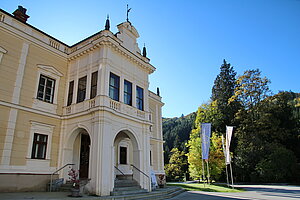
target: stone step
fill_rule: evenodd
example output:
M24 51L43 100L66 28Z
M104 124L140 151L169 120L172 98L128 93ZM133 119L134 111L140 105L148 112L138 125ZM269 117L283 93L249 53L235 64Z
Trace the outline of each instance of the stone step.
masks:
M114 191L119 191L134 190L138 190L142 188L139 186L125 186L123 187L116 187L115 186Z
M119 180L132 180L133 179L133 175L116 175L116 178Z
M136 182L138 181L133 180L115 180L115 187L126 187L133 186L137 186L140 185Z
M115 196L126 195L137 194L148 193L147 190L143 189L136 189L134 190L125 190L115 191L111 192L111 196Z
M132 194L126 194L122 195L112 196L101 197L101 200L103 199L112 200L154 200L162 200L171 198L185 191L185 190L179 187L167 187L165 188L160 188L155 190L151 192L140 193Z

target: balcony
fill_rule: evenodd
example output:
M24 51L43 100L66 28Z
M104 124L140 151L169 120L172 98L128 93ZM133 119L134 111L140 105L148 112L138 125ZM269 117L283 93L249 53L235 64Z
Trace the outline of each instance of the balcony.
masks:
M150 121L150 113L148 112L142 111L134 107L125 104L121 102L115 101L106 96L98 96L93 99L89 99L79 103L70 105L63 108L63 112L64 116L68 116L84 114L95 110L104 110L116 113L117 114L124 115L138 119L143 120Z

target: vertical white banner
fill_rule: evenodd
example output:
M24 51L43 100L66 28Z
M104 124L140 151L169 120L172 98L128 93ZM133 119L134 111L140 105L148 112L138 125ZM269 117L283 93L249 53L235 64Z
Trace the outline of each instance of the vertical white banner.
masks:
M202 123L201 126L201 131L202 147L202 159L208 159L209 153L210 143L211 127L211 123Z
M226 126L226 145L225 154L226 164L230 164L231 160L229 148L230 150L230 147L231 139L233 131L233 126Z

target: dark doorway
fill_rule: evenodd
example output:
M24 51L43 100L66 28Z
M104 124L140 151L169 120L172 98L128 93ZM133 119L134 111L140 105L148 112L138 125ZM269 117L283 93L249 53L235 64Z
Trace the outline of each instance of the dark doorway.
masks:
M120 147L120 164L127 164L127 148L125 147Z
M87 179L88 177L89 165L89 161L90 143L90 139L89 135L83 134L81 136L81 140L80 157L80 161L79 178L82 179Z

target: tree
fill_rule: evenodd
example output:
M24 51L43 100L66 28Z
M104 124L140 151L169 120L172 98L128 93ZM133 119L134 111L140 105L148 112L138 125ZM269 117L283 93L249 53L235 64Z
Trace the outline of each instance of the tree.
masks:
M188 141L187 146L189 148L189 152L186 154L188 157L189 168L190 176L195 179L199 179L203 173L201 157L201 141L200 134L201 130L200 125L202 123L207 123L209 122L214 123L214 118L218 118L218 112L216 103L215 101L208 104L204 104L198 108L197 116L195 122L195 128L191 132L190 136L190 140ZM216 180L220 177L220 175L225 167L224 160L224 156L222 148L221 137L216 132L212 132L209 161L210 173L211 177Z
M224 133L226 128L226 125L232 125L233 123L234 115L238 110L240 105L236 102L232 102L231 104L228 104L228 100L234 95L234 91L236 86L236 73L230 63L227 63L225 59L224 59L222 64L220 68L220 72L217 76L214 82L213 88L212 89L212 93L211 100L217 102L217 106L220 114L220 118L217 122L215 128L217 132Z
M178 148L173 148L171 151L171 156L168 164L165 165L165 169L166 175L169 180L182 180L184 176L185 172L185 166L187 163L185 153L178 150Z
M195 116L196 118L196 113L192 113L188 115L178 118L177 117L173 118L163 118L163 137L165 142L164 145L164 158L165 164L169 163L170 156L171 152L170 151L174 148L178 148L179 151L183 151L187 154L187 148L185 145L189 138L190 132L194 126ZM187 171L187 167L186 165L186 169Z
M252 108L258 103L262 100L269 96L271 92L270 91L269 86L270 80L265 77L262 78L259 69L254 69L256 70L246 70L243 75L239 76L237 80L236 81L237 87L235 88L235 92L234 94L229 100L230 103L236 101L234 100L238 100L246 110Z
M247 111L240 112L237 116L239 119L239 126L236 132L237 144L234 154L234 162L239 181L278 181L283 180L280 170L274 170L275 166L279 166L278 162L286 162L283 155L292 155L288 152L292 152L296 159L300 160L300 153L299 149L300 143L298 136L300 133L299 118L292 113L296 108L293 103L296 95L290 92L280 92L261 101ZM292 169L290 168L286 171L282 171L283 174L290 173ZM255 109L256 117L254 118L248 113L253 113ZM292 161L292 156L290 166L294 165L297 161ZM285 175L286 180L291 180L290 177Z
M264 159L260 160L258 164L256 165L255 170L256 171L258 180L264 182L285 182L290 181L293 179L297 172L297 161L296 157L293 152L283 147L279 146L275 144L272 149L271 153L267 155Z

